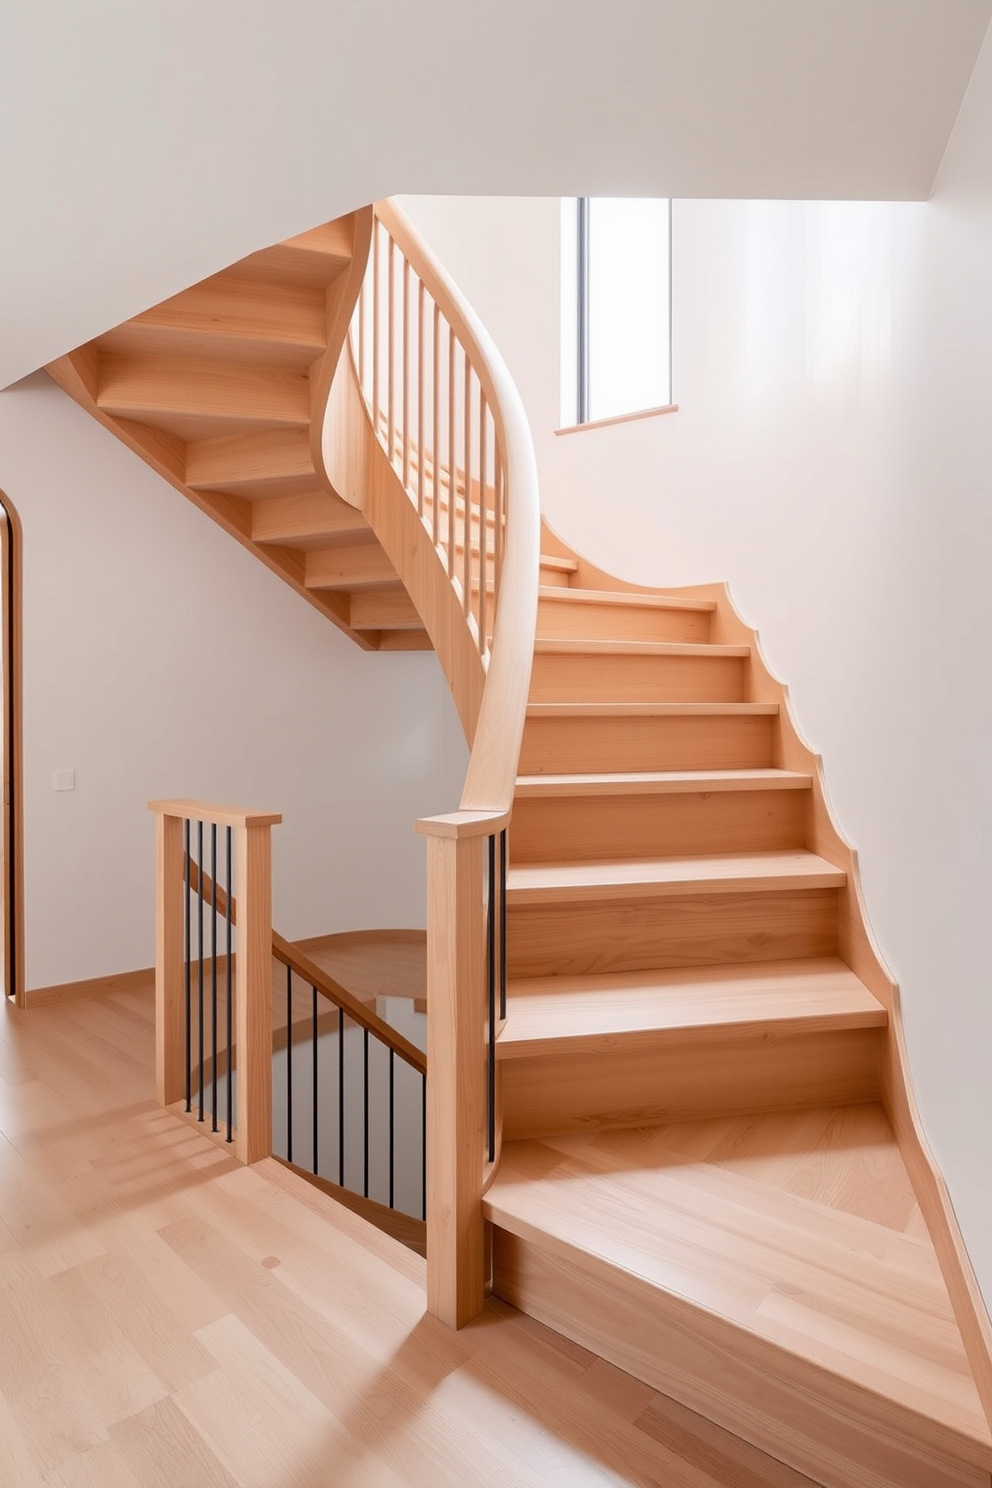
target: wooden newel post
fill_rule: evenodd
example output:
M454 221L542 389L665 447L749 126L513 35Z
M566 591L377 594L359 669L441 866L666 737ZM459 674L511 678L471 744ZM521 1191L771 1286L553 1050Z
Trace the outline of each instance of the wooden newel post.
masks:
M417 830L427 836L427 995L428 1011L427 1152L427 1290L429 1311L453 1328L461 1327L479 1313L484 1303L485 1252L482 1204L486 1115L486 960L485 899L487 835L505 823L505 816L492 813L458 812L417 822Z
M233 1063L236 1086L234 1149L238 1159L248 1164L272 1153L272 942L271 827L281 821L280 815L185 800L149 802L149 808L156 813L156 1087L158 1102L167 1106L185 1099L192 1050L188 1047L186 967L187 870L185 840L187 822L229 830L233 837L234 894L231 905L231 920L236 929L233 998ZM207 877L207 864L189 867L189 885L194 889L204 871L204 902L212 904L214 890ZM216 885L217 904L222 918L226 909L226 889ZM226 963L220 961L220 976L226 976Z
M272 922L271 895L271 831L269 825L248 825L238 831L236 841L236 883L238 887L238 940L235 1006L237 1091L236 1157L248 1164L272 1154Z
M156 817L156 1093L159 1104L168 1105L183 1098L185 1091L184 937L184 843L182 818L159 812Z

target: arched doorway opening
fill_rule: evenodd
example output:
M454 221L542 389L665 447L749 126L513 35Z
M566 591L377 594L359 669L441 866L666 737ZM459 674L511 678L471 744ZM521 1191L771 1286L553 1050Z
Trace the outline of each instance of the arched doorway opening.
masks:
M0 491L0 605L2 612L2 771L3 786L2 825L0 832L0 911L3 923L3 993L20 1007L25 1007L23 936L23 903L21 669L21 525L18 515L4 492Z

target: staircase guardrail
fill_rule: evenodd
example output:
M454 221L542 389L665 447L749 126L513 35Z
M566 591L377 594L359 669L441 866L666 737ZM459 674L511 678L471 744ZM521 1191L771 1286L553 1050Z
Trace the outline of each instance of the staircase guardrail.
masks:
M485 1271L482 1195L498 1155L499 1119L494 1043L500 1015L502 892L506 866L505 832L509 824L527 704L537 615L540 519L536 457L523 403L499 351L467 301L394 202L377 202L367 274L352 323L350 367L341 362L325 411L322 444L323 467L337 494L362 509L418 609L450 684L472 752L458 810L416 824L428 840L428 1308L452 1326L460 1326L482 1309Z
M271 828L282 820L280 815L183 800L149 802L157 817L156 1008L156 1078L159 1103L185 1113L234 1148L235 1155L246 1164L273 1154L346 1192L373 1202L366 1213L383 1208L422 1221L426 1210L426 1055L297 947L273 930L271 920ZM280 967L280 1004L274 1008L274 962ZM400 1224L394 1231L409 1242L410 1224Z

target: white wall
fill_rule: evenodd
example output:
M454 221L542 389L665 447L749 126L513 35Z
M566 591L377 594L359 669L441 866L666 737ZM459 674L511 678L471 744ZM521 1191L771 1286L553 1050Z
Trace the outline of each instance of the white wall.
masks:
M0 394L0 483L22 518L24 533L24 694L26 971L29 988L148 966L153 962L153 819L144 807L149 798L187 796L280 810L285 822L274 830L274 918L290 938L342 929L424 925L424 846L412 827L416 816L455 807L464 775L466 754L444 680L432 653L365 654L39 374ZM52 793L53 770L76 770L74 793Z
M639 192L658 195L920 197L928 192L992 9L990 0L754 0L612 0L500 0L466 5L465 0L209 0L89 0L57 6L6 0L0 12L0 175L0 387L256 249L392 192Z
M927 206L677 202L675 222L675 393L681 411L667 417L557 438L557 203L545 200L410 202L410 209L488 323L521 386L535 425L545 510L561 534L613 572L657 586L727 579L747 620L759 627L768 661L788 681L799 723L824 760L836 816L860 853L869 912L884 954L903 988L912 1071L923 1116L987 1297L992 1300L992 1127L989 1115L992 997L987 928L992 920L992 708L988 646L992 623L992 416L992 47L986 45L933 196Z

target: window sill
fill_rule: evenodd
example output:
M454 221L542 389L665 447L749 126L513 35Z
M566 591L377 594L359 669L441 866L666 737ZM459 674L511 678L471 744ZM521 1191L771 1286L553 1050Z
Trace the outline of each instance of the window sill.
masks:
M556 435L567 435L584 430L597 429L614 425L666 415L678 411L680 405L672 404L629 413L561 428L554 430Z

